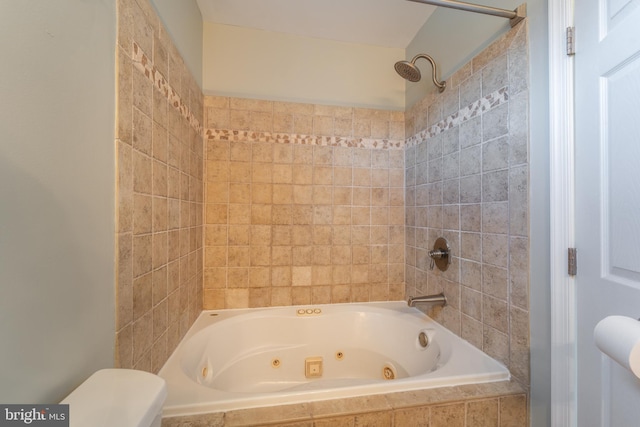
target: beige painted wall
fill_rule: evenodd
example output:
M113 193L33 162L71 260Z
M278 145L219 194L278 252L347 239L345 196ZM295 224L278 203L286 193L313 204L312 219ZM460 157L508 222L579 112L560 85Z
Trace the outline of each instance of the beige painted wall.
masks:
M0 49L2 53L0 123L0 304L0 397L1 403L51 403L59 401L96 370L113 365L114 341L114 114L114 51L116 27L115 2L86 2L74 0L61 0L56 2L24 1L0 3Z
M392 64L405 57L403 49L354 44L204 22L203 87L205 95L230 96L268 100L351 106L392 110L404 110L404 81L395 74Z
M183 0L179 1L171 0L150 0L164 26L162 31L167 31L183 59L185 64L193 76L199 86L202 86L202 61L203 39L202 35L203 27L202 16L196 0Z

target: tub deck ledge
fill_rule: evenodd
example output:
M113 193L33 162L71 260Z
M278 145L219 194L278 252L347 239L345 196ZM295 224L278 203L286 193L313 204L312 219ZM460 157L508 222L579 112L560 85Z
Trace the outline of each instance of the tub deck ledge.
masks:
M462 425L476 425L475 421L482 419L485 423L490 418L496 421L488 424L504 426L511 425L528 426L528 394L526 389L515 380L390 393L304 403L236 410L203 414L163 418L161 427L191 427L292 426L301 427L347 425L404 426L425 422L432 427L447 427L455 420L467 423Z

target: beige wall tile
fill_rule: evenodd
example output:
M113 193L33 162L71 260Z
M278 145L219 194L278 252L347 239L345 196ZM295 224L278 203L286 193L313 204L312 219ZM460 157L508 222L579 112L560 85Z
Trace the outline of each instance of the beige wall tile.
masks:
M247 267L238 268L232 267L227 270L227 288L247 288L249 284L249 268Z
M485 95L506 86L509 80L508 60L504 53L508 44L503 37L457 72L451 80L456 87L441 96L426 97L407 112L405 118L407 134L416 144L405 149L405 219L408 226L406 249L407 294L443 290L453 294L448 309L435 311L436 319L509 367L518 380L528 385L528 342L525 330L528 326L528 175L526 90L526 83L517 87L518 96L509 93L509 99L473 116L467 116L452 126L440 120L456 120L458 110L474 105ZM441 275L435 275L428 270L429 260L426 252L440 234L453 240L454 258L451 268ZM527 62L526 43L521 43L518 64L523 74L519 80L526 81L523 63ZM437 128L427 129L428 136L420 141L414 135L431 125L447 124L447 130L440 133ZM518 347L518 355L509 349ZM513 333L516 320L518 324L517 332Z
M115 363L125 369L131 369L133 366L133 333L132 335L133 328L130 323L116 333L115 341L116 345L115 358Z
M247 142L239 142L235 141L230 143L230 161L248 162L251 160L252 152L252 148L251 143ZM209 141L209 144L214 144L217 142Z
M292 303L294 305L305 305L311 303L311 289L307 287L291 287Z
M232 308L249 308L249 290L245 288L238 288L236 289L228 289L225 294L225 307Z
M230 110L229 115L230 115L229 122L231 129L244 130L249 130L250 118L250 112L243 110Z
M152 332L153 325L152 312L150 310L140 318L132 323L133 331L133 365L136 366L145 355L145 354L151 347L153 343Z
M293 181L293 167L289 164L275 164L273 167L273 182L277 184L291 184Z
M509 314L510 318L510 352L509 357L510 363L509 367L515 377L527 385L530 379L530 355L529 350L530 346L529 333L529 312L512 306Z
M430 427L465 427L465 403L457 403L459 404L436 406L431 407L431 422Z
M467 425L482 427L491 427L499 425L499 416L498 399L489 399L491 400L486 400L471 402L467 402L467 412L466 419Z
M150 194L152 193L152 163L151 158L139 151L133 150L132 156L133 160L133 188L135 192Z
M295 134L309 135L313 134L313 116L309 115L301 115L295 114L293 121L293 129Z
M250 261L269 271L270 287L250 288L249 273L234 290L257 290L238 299L225 294L225 300L234 304L263 305L281 301L293 304L383 299L404 293L405 270L409 272L406 285L426 282L420 291L444 289L454 293L451 306L439 314L441 322L514 369L525 360L510 350L520 337L511 333L515 322L522 325L528 309L528 243L526 238L528 203L519 192L528 173L526 168L507 170L512 155L526 166L525 145L519 142L517 154L504 152L506 136L516 131L510 105L492 108L413 149L405 170L405 150L377 150L278 143L231 143L228 159L241 159L245 164L230 167L229 180L251 186L273 183L270 201L267 189L229 188L228 223L292 228L272 229L270 266L264 252L241 242L250 249ZM313 137L337 135L360 138L409 137L478 100L486 90L502 85L507 67L503 49L500 55L483 53L486 58L474 62L490 66L482 71L466 65L451 79L460 90L450 91L442 98L428 97L405 114L325 106L308 106L308 112L299 104L239 101L230 104L230 123L235 110L238 123L233 129L260 132L269 120L281 131ZM454 241L455 263L442 277L428 273L428 258L423 257L438 235L445 235ZM220 166L206 174L211 183L220 178ZM224 195L206 200L211 205L224 204ZM405 249L405 220L418 228L407 231L407 245ZM404 252L411 267L404 265ZM405 204L419 209L404 209ZM250 190L251 198L242 197ZM413 168L416 159L421 166Z
M355 427L355 417L351 416L345 417L336 417L317 420L314 421L313 424L315 427Z
M517 395L500 398L500 427L516 427L525 425L528 423L527 410L527 402L526 395Z
M321 116L313 116L313 133L317 135L326 136L334 136L334 121L333 117Z
M293 304L291 288L289 287L284 287L280 288L274 287L271 290L271 301L270 306L289 306Z
M123 55L118 57L122 68L118 85L122 85L118 117L118 129L126 129L122 125L131 126L132 131L130 139L135 149L130 152L121 148L118 163L119 176L118 191L124 207L118 209L118 223L133 230L135 234L130 243L130 256L119 256L117 269L135 276L135 286L129 295L124 280L118 293L118 304L122 303L122 313L127 313L127 300L134 302L130 319L124 330L130 330L132 357L123 367L135 367L156 372L174 347L180 316L174 315L176 290L183 288L186 302L177 309L189 315L183 319L192 319L202 306L199 300L187 301L201 294L202 279L198 279L196 251L203 246L198 240L203 238L202 226L203 176L203 142L196 132L190 130L186 120L168 101L164 93L155 89L154 84ZM152 61L151 67L160 72L180 89L195 85L191 76L180 71L180 76L172 75L168 70L181 62L169 40L162 36L161 23L149 4L123 0L119 11L124 29L118 33L118 44L129 50L134 40ZM228 203L222 186L209 189L212 194L223 193L217 201ZM213 168L212 180L224 178L225 167ZM201 101L196 100L190 104L196 108L194 116L202 116ZM178 267L181 263L186 267L182 275ZM120 138L127 138L127 133L123 131ZM191 96L187 91L180 93Z

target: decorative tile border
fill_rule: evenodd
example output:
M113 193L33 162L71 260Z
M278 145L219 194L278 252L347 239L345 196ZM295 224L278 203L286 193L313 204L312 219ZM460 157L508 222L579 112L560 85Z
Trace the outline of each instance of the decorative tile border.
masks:
M204 138L213 141L262 142L307 145L330 146L375 149L402 149L416 145L421 141L435 136L508 101L508 88L504 87L474 102L430 127L404 140L398 140L363 138L318 136L284 133L260 132L224 129L204 129Z
M160 91L169 102L188 122L198 133L202 133L203 129L199 121L190 110L177 93L169 84L165 78L152 63L148 56L144 53L138 44L134 40L132 49L133 53L133 62L135 67L140 71L152 82L156 89Z
M199 133L204 133L206 139L214 141L263 142L308 145L330 146L375 149L400 149L417 145L421 141L435 136L508 101L508 88L504 87L482 98L426 129L417 133L403 141L399 140L364 138L317 136L283 133L258 132L223 129L204 129L198 120L165 78L155 67L149 58L134 40L132 49L134 66L147 77L169 102L189 123Z
M266 142L290 144L345 147L375 149L400 149L404 148L404 141L398 140L340 137L317 136L283 133L257 132L247 131L208 129L205 132L205 138L209 140L216 141L257 142Z
M414 146L425 139L432 138L439 134L483 113L508 101L508 87L504 87L470 104L466 107L424 130L407 139L405 145L407 147Z

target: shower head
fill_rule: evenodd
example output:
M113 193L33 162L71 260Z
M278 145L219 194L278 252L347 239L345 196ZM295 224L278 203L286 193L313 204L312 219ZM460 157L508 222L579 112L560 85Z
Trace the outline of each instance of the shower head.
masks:
M407 80L413 82L418 82L421 78L421 73L419 69L412 63L408 61L399 61L395 63L394 67L397 73L402 77Z
M395 63L394 68L399 75L405 79L412 82L418 82L421 78L421 71L416 67L415 62L420 58L428 59L432 66L432 78L433 82L438 88L440 92L444 92L446 85L445 81L438 82L436 75L437 75L437 67L434 60L429 55L423 54L418 54L410 61L399 61Z

